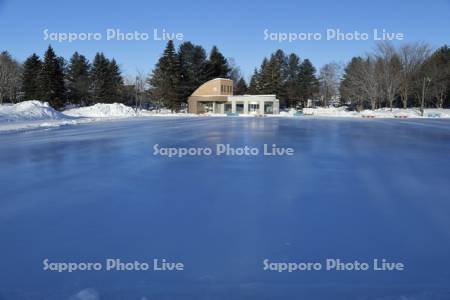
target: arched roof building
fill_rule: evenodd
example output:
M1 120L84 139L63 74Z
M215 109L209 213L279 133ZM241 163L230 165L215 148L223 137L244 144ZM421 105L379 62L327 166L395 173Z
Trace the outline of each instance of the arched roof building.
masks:
M204 113L210 113L225 114L229 113L238 114L279 114L279 101L275 95L251 95L233 96L233 80L221 78L217 78L206 82L196 89L192 95L188 99L188 111L191 113L195 113L199 114Z

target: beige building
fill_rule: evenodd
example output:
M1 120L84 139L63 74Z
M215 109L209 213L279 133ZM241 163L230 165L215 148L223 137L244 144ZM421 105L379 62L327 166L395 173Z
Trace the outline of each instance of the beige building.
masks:
M195 113L199 114L204 113L209 113L226 114L230 113L237 114L256 114L260 115L267 114L279 114L279 101L275 95L251 95L233 96L233 80L218 78L209 81L201 85L188 99L188 109L189 113Z

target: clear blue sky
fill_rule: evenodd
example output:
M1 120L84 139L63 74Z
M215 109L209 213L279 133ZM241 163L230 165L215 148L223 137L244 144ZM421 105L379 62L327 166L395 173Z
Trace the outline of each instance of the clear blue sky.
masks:
M295 52L302 58L309 58L317 68L330 61L347 61L353 56L362 54L374 48L374 42L372 38L367 41L327 41L324 35L321 41L298 41L290 43L264 40L264 30L268 28L270 32L318 32L324 34L327 28L339 28L346 32L360 31L372 33L373 28L385 29L391 32L401 32L405 34L405 41L425 41L436 47L450 43L450 0L406 1L401 0L395 1L320 1L279 0L275 1L171 1L138 1L134 0L122 1L44 1L0 0L0 50L8 50L18 59L22 61L34 51L41 56L48 44L52 44L58 54L68 58L76 50L92 59L96 51L103 51L107 56L116 58L125 74L134 74L137 69L150 72L165 46L165 41L154 41L152 36L154 28L171 32L180 32L184 34L184 39L202 45L209 51L212 45L217 45L226 57L233 57L247 78L255 67L259 66L263 57L280 47L287 52ZM54 32L101 32L104 38L100 41L55 42L44 40L44 29ZM150 41L106 41L105 32L106 28L118 28L123 31L151 32Z

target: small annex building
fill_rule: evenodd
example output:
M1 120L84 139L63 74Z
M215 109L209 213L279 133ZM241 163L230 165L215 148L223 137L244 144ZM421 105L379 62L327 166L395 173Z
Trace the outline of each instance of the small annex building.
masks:
M217 78L201 84L188 99L188 112L198 114L208 113L217 114L256 114L260 115L271 114L279 114L279 101L276 97L276 95L233 95L233 81L229 79Z

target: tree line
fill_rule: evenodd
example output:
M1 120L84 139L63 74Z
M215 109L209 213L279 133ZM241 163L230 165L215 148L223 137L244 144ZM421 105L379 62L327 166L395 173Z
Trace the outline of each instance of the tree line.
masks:
M406 108L411 107L420 107L423 112L423 107L436 107L441 108L450 106L450 48L446 45L433 52L429 45L422 43L411 43L396 47L389 43L379 43L375 51L365 56L353 57L344 70L339 90L342 104L354 106L358 110L369 108L374 109L385 107L391 108L396 107Z
M86 105L97 103L105 103L120 102L124 95L123 80L119 66L115 60L106 58L102 52L96 54L92 64L81 54L75 52L68 62L62 57L58 57L50 45L41 59L35 52L21 64L14 60L8 52L1 52L0 57L0 91L0 103L7 100L14 103L20 100L31 100L36 99L46 101L55 108L60 109L69 100L71 104Z
M168 41L166 48L156 64L148 79L150 98L159 106L163 106L173 110L178 110L184 106L187 102L188 97L202 84L209 80L216 78L232 78L235 85L235 93L240 94L244 94L247 90L247 86L244 79L241 77L239 68L222 54L216 46L213 46L208 57L205 50L202 46L194 44L190 42L183 42L176 50L172 41Z
M0 53L0 102L38 99L49 102L55 108L61 108L67 103L82 105L119 102L138 106L144 102L151 102L158 107L164 107L177 111L185 107L188 98L202 83L215 78L228 78L234 80L234 94L276 94L282 107L302 108L310 104L323 106L336 105L346 105L358 110L386 107L448 107L450 103L450 50L448 46L444 46L434 51L425 43L411 43L396 47L388 43L380 43L374 52L363 56L354 57L345 65L333 62L323 65L318 71L308 58L302 59L295 53L286 54L280 49L263 59L260 67L255 69L248 84L232 58L226 58L214 45L208 55L202 46L183 41L176 49L173 41L169 41L150 75L139 72L134 79L124 78L115 59L106 58L103 53L97 53L92 62L76 51L69 60L57 56L50 45L41 60L37 54L33 54L22 64L18 62L7 52Z
M288 55L283 52L280 48L268 58L264 58L259 69L255 69L250 81L248 92L251 94L275 94L280 101L281 106L286 107L291 107L306 106L308 99L312 99L316 95L319 90L319 81L316 75L316 69L308 58L302 61L294 52Z

